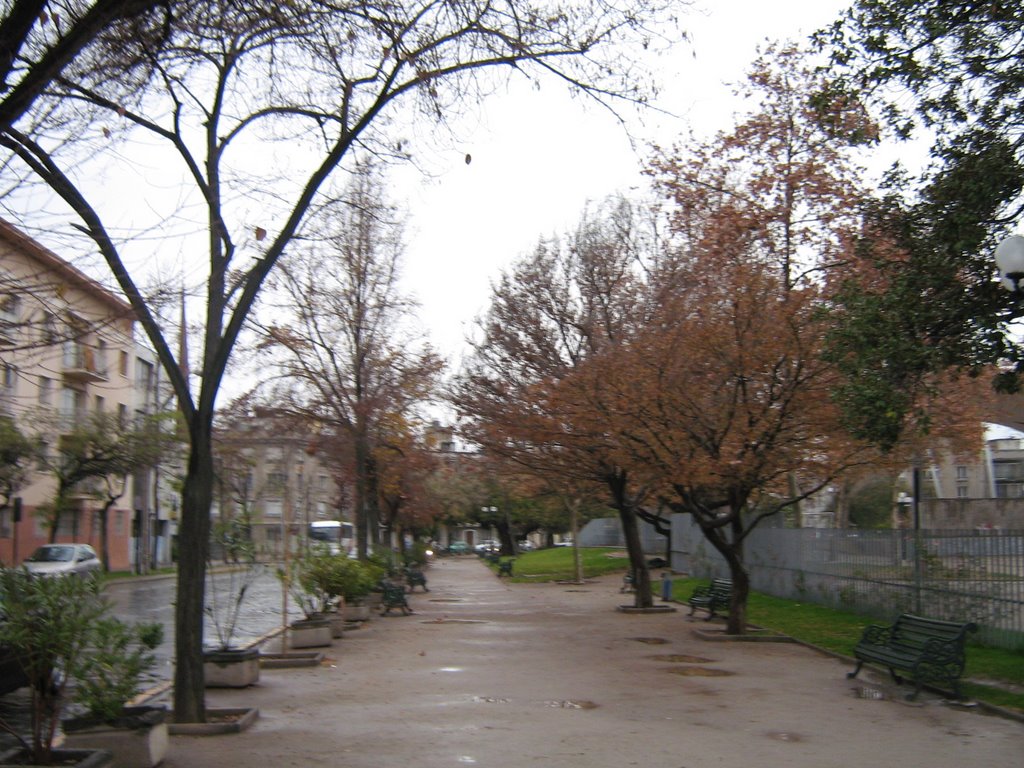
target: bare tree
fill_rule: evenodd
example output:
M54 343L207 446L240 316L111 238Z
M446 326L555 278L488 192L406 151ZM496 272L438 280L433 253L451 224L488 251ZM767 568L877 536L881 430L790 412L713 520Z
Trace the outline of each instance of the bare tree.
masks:
M348 463L348 472L354 479L357 549L362 558L379 540L382 465L388 465L387 450L407 441L403 421L410 416L416 404L433 395L433 383L442 366L441 360L406 329L416 306L398 290L400 260L404 247L401 214L383 198L383 179L371 165L360 165L344 195L316 212L316 233L305 237L301 249L291 252L282 262L264 297L275 325L259 325L260 347L279 372L274 401L322 431L321 449L336 463Z
M432 0L382 5L304 0L269 5L261 0L161 3L161 25L149 14L125 19L114 9L80 48L68 47L59 74L47 76L40 59L28 57L22 83L39 71L43 89L15 121L0 124L0 144L7 154L4 170L9 185L21 183L20 174L43 181L73 212L80 230L102 255L154 346L177 396L191 444L183 490L176 618L175 713L180 720L204 720L202 649L204 588L214 477L211 441L215 405L231 354L265 279L304 227L310 209L330 194L331 178L358 144L371 146L384 156L409 157L396 120L417 110L442 124L470 106L493 84L482 71L501 68L510 75L551 76L614 107L615 99L644 100L646 91L639 72L640 52L660 40L661 21L674 19L679 5L668 0L584 0L553 6L548 3ZM198 389L194 392L143 284L163 253L201 285L202 337L197 356ZM130 197L146 199L132 214L130 232L149 231L160 236L159 248L151 239L120 237L113 223L126 221L132 199L112 197L104 169L112 167L137 176ZM47 29L32 28L40 40L67 32L67 18ZM28 38L12 33L15 49ZM71 25L84 24L84 15L73 15ZM12 19L11 7L0 22Z

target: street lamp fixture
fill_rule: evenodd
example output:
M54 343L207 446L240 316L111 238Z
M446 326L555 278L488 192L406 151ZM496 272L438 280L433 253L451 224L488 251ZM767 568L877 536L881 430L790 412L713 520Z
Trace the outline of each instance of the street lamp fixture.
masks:
M1017 293L1021 290L1021 282L1024 278L1024 236L1018 235L1011 235L998 244L995 253L995 259L1000 275L1001 284L1008 290Z

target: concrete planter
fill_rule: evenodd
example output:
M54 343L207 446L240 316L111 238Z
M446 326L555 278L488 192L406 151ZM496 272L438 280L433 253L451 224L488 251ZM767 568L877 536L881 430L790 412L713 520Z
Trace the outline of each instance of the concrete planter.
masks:
M243 688L254 684L259 681L260 655L258 648L209 651L204 653L204 672L205 686L213 688L225 687L230 688Z
M326 619L311 618L294 622L289 626L288 641L289 648L304 648L330 646L332 641L332 630L330 621Z
M52 753L57 764L67 768L109 768L114 765L112 752L105 749L55 749ZM0 768L24 768L35 764L27 762L26 752L20 746L0 753Z
M371 608L369 604L350 604L346 603L342 609L344 621L364 621L369 620L371 613Z
M109 750L113 756L113 764L120 768L153 768L163 761L167 753L169 738L166 707L135 707L126 709L126 716L115 723L98 723L87 718L77 718L63 721L66 748L81 750Z
M206 709L207 723L176 722L172 713L170 717L169 730L171 735L209 736L237 733L247 730L259 717L259 710L255 708L207 708Z
M331 627L331 635L333 639L338 639L343 637L345 622L344 616L340 609L331 612L316 614L315 618L327 620Z

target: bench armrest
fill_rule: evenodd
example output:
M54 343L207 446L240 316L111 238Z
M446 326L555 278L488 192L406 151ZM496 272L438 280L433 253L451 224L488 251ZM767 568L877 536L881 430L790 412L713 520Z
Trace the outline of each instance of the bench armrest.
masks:
M937 638L930 638L925 643L922 650L922 658L931 663L963 665L964 661L964 656L962 652L962 644L954 640L944 640Z
M873 645L888 645L892 636L892 626L874 625L868 625L864 630L860 642Z

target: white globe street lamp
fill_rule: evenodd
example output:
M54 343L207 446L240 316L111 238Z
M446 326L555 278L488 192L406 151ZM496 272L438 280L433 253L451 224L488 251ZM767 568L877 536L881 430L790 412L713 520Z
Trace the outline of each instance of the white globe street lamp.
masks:
M1020 291L1020 284L1024 277L1024 236L1018 235L1011 235L998 244L995 253L995 259L1000 275L1001 283L1006 289L1016 293Z

